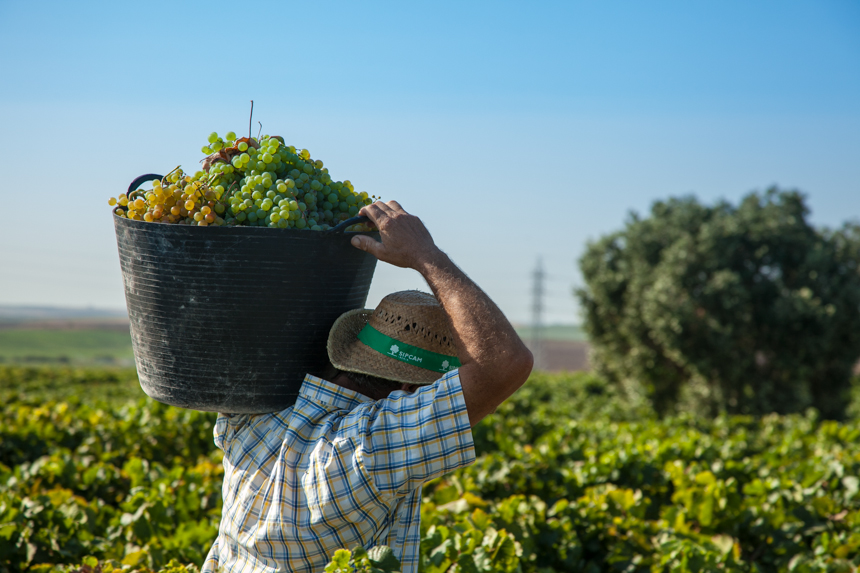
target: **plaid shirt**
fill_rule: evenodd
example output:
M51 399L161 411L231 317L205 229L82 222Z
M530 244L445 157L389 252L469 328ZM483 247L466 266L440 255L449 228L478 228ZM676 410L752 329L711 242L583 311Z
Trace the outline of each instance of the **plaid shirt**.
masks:
M337 548L390 546L401 560L403 573L417 573L420 530L421 487L424 483L475 461L470 425L457 370L412 393L397 391L378 401L308 374L295 405L277 413L261 415L219 415L214 429L215 443L224 453L223 511L219 534L204 563L203 572L223 571L248 573L259 571L321 572Z

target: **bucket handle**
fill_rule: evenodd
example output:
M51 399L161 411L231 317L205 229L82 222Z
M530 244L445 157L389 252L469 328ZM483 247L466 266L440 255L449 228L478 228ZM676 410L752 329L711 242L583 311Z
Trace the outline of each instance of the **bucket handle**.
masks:
M366 216L356 216L345 220L328 230L328 232L335 232L344 230L346 228L355 224L361 223L369 221L369 218Z
M144 174L134 179L129 186L128 191L129 195L141 185L144 183L158 179L162 179L164 177L162 175L154 174Z
M128 191L128 196L141 185L144 183L158 179L162 179L163 175L153 174L144 174L134 179L129 186ZM346 228L355 224L361 223L369 221L369 218L365 216L356 216L343 221L337 225L328 230L328 232L335 232L342 231Z

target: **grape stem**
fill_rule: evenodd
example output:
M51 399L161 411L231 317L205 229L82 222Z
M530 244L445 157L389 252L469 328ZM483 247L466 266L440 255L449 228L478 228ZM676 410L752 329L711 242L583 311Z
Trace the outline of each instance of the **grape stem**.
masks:
M181 165L179 165L162 177L161 181L163 185L166 179L173 173L180 169Z
M258 121L259 127L257 141L261 140L260 139L260 135L262 130L262 126L261 122Z
M253 109L254 101L250 99L251 103L251 109L249 119L249 139L251 138L252 132L252 125Z

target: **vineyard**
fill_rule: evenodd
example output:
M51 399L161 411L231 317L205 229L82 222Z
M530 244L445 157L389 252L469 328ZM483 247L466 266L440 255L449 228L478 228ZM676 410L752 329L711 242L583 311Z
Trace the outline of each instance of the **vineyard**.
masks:
M860 572L860 421L822 421L812 409L804 415L705 419L682 416L659 420L645 406L628 403L592 375L582 374L534 375L521 391L473 430L479 460L475 464L425 487L422 511L422 572L682 572L687 571ZM108 573L113 570L185 572L200 566L217 532L220 517L221 457L212 440L213 414L176 409L142 397L133 371L0 367L0 571ZM380 549L332 555L331 571L396 569L392 556Z

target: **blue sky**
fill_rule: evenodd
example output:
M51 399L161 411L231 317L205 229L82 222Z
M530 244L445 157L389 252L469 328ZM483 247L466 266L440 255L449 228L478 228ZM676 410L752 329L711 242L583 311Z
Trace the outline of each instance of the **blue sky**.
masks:
M276 133L323 160L337 179L351 179L359 189L398 201L425 221L442 248L517 322L529 321L531 273L539 256L549 276L546 322L575 322L578 314L569 290L580 283L576 262L588 240L620 228L630 210L645 212L653 200L692 193L708 203L720 198L736 201L749 191L775 185L805 191L815 224L835 226L860 216L860 3L852 1L552 2L253 2L0 2L0 169L0 304L46 304L119 308L125 304L107 198L120 192L136 174L195 166L208 133L246 130L250 98L265 133ZM372 307L388 291L424 285L413 272L379 266L368 302Z

